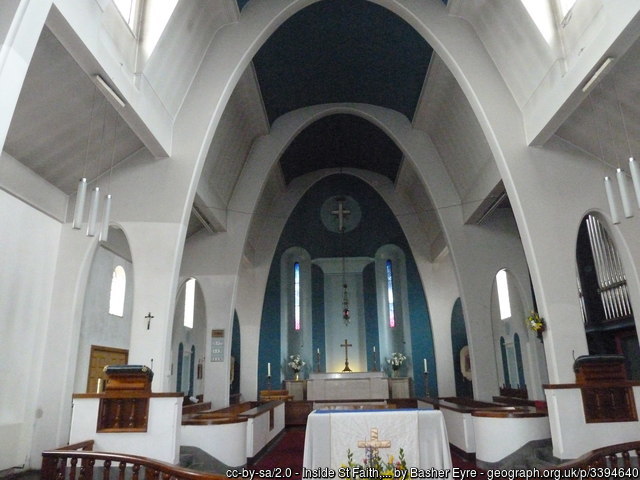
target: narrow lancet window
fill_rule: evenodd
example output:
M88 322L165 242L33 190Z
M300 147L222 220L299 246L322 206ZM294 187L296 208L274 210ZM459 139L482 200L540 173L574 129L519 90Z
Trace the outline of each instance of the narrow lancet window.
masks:
M301 319L300 296L300 265L297 261L294 264L294 330L300 330L301 326Z
M389 318L389 325L391 328L395 327L395 310L394 303L393 284L393 280L392 261L387 259L386 264L387 293L388 310Z
M185 294L184 317L184 326L188 328L193 328L194 314L195 292L195 284L196 280L192 278L187 280L185 286Z
M126 286L126 275L123 267L119 265L114 268L112 276L111 288L110 292L109 313L116 316L123 317Z
M508 283L506 270L500 270L496 276L496 280L501 320L505 320L511 318L511 308L510 304Z

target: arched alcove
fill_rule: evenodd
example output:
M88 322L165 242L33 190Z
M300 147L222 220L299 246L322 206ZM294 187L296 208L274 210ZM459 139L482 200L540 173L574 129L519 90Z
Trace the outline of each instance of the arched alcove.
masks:
M473 391L470 368L470 360L468 352L468 342L464 315L460 298L458 298L454 303L451 314L451 330L452 358L454 369L456 396L469 398L473 398Z
M131 332L133 297L133 283L134 269L127 239L123 231L115 227L109 227L108 242L101 242L95 251L91 265L84 298L74 386L74 391L94 393L97 389L97 378L103 378L102 369L106 364L127 363Z
M605 221L596 214L590 213L584 217L579 227L576 246L577 284L589 354L620 354L625 356L628 379L640 379L640 352L634 314L629 295L624 265Z
M202 395L204 387L201 371L205 363L206 316L203 292L199 282L194 278L184 279L178 290L172 329L171 350L172 354L170 372L170 386L190 397Z

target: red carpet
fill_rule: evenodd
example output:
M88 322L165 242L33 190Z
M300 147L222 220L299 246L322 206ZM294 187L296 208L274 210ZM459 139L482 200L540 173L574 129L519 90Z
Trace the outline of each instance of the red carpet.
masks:
M302 467L305 433L304 429L293 429L285 431L284 435L253 465L247 468L257 471L261 469L265 471L265 475L260 476L260 478L267 478L272 477L300 479L300 475L296 475L302 472ZM467 461L452 451L451 457L453 466L463 470L475 470L479 474L474 478L482 480L486 478L484 470L478 469L474 463Z
M281 478L301 479L300 475L302 468L305 434L305 429L292 429L286 431L277 443L269 450L253 465L248 468L255 470L265 469L270 473L277 474Z

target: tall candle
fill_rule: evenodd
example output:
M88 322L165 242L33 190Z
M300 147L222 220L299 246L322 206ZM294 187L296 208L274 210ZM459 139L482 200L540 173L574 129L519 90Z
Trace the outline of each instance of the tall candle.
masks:
M319 356L320 352L319 348L317 348L317 349L317 353Z
M374 345L373 347L373 353L377 352L376 351L376 347Z
M424 369L424 373L428 373L427 363L427 359L425 358L423 358Z
M271 366L270 361L267 365L267 373L270 378L271 375Z

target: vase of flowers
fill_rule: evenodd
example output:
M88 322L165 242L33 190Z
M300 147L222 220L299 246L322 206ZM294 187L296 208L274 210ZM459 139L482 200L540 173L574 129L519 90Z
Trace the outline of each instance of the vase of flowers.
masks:
M542 334L546 329L546 325L544 319L540 317L538 313L532 310L528 316L525 321L526 324L529 329L536 333L537 337L542 341Z
M288 365L294 372L296 381L299 380L299 373L302 368L306 363L302 359L300 354L289 355L289 360Z
M404 354L397 352L392 352L391 357L386 360L389 365L391 366L392 370L392 377L396 377L400 368L406 360L408 358Z

